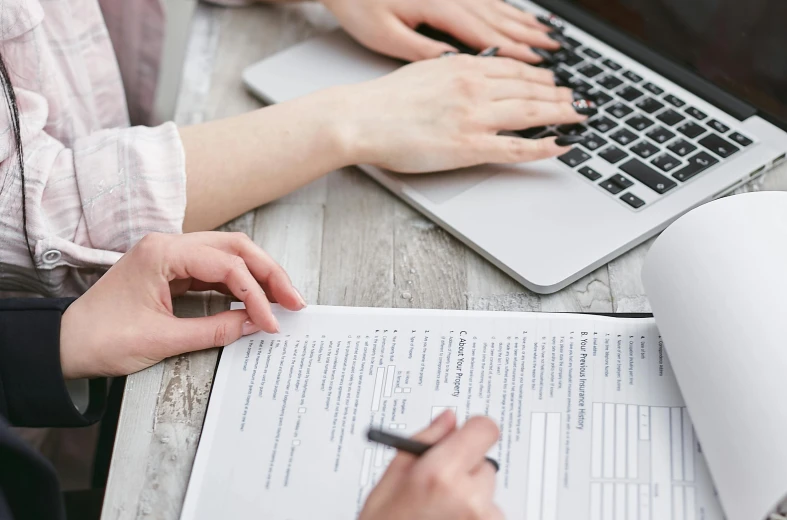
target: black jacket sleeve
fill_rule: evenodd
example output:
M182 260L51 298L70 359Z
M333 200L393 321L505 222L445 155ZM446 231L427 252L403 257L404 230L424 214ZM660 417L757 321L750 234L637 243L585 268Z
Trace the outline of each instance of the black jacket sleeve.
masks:
M0 520L59 520L65 517L59 485L53 467L39 454L14 435L9 426L86 426L99 419L104 407L106 398L106 379L90 380L90 403L85 415L81 414L71 401L61 370L59 337L61 316L73 300L21 299L0 300Z

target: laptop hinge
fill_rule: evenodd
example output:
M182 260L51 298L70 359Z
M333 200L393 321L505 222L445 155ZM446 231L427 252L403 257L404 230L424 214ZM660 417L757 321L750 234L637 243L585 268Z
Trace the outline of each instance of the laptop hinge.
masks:
M757 114L757 109L732 95L700 76L653 51L637 40L627 35L583 9L563 0L537 0L536 3L567 20L592 35L640 62L682 87L694 93L738 119L742 121Z

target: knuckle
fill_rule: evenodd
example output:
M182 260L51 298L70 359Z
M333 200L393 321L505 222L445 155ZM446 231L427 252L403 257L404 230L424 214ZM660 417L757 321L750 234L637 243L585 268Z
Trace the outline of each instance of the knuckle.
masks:
M525 158L528 154L530 144L526 141L522 139L512 138L508 142L507 156L509 162L515 162Z
M452 494L455 488L453 484L451 476L445 471L440 468L431 466L422 472L422 480L419 484L428 494L438 496L446 496Z
M253 242L249 236L242 232L231 232L231 240L235 247L239 250L241 250L248 246L253 244Z
M464 54L459 54L461 55L454 56L450 58L456 65L458 68L463 69L475 68L479 60L474 57L470 55Z
M457 75L454 79L454 87L461 96L468 98L475 98L480 92L480 83L479 78L472 74L464 73Z
M216 328L214 334L214 347L221 347L227 345L228 332L226 323L220 323Z
M500 432L498 426L492 420L487 417L473 417L466 422L466 427L470 428L483 438L491 442L498 439Z

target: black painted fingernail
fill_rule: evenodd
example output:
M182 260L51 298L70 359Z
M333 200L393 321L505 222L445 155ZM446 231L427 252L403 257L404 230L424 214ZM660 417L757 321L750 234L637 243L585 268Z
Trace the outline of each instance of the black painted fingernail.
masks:
M587 99L580 99L572 102L572 106L576 112L582 115L590 116L595 115L598 111L598 107L594 102Z
M565 29L565 22L561 19L554 15L541 15L537 16L538 21L543 24L557 30L562 31Z
M498 53L499 49L499 47L493 46L495 47L490 47L478 53L478 56L483 57L487 57L494 56Z
M556 139L555 142L558 146L569 146L580 143L584 140L584 136L578 135L564 135L566 136L561 136Z
M533 53L539 56L543 60L541 64L553 64L554 62L553 58L552 53L546 50L535 47L531 49Z

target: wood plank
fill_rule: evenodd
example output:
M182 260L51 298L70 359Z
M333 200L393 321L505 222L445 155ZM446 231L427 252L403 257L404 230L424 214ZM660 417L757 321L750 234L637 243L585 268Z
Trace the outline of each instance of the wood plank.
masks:
M260 208L255 212L254 241L270 254L288 273L294 285L308 303L317 303L320 289L320 269L322 253L324 216L324 208L322 204L277 204Z
M146 470L149 448L152 441L155 419L158 393L164 370L164 364L157 364L147 370L128 376L123 397L116 438L101 517L104 520L122 520L136 518L138 500L142 493L146 480Z
M137 502L135 518L154 517L176 520L179 516L205 414L218 354L218 348L203 351L172 357L159 364L163 367L156 408L152 434L145 457L144 483ZM208 314L208 298L204 295L188 295L175 301L177 315L181 317L199 317Z
M394 274L395 296L393 302L394 307L442 309L465 309L467 280L465 256L466 247L436 224L405 204L398 201L395 203L394 236Z
M338 305L388 307L393 306L393 261L395 205L397 201L383 188L355 168L347 168L332 173L329 177L323 237L319 303L325 305Z

